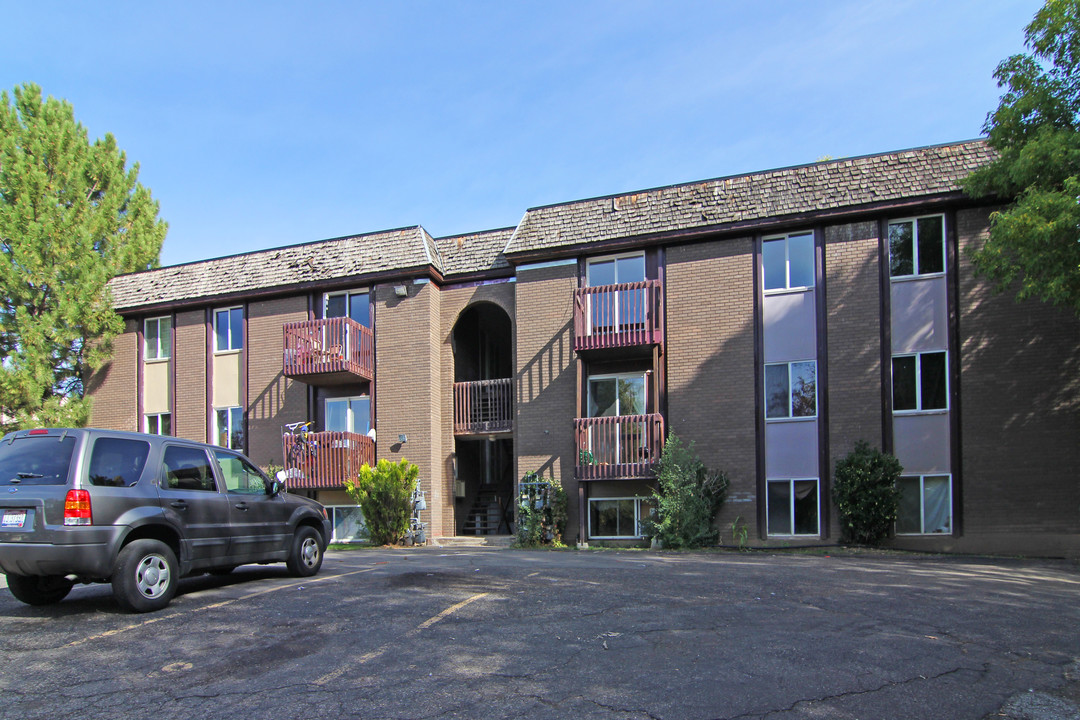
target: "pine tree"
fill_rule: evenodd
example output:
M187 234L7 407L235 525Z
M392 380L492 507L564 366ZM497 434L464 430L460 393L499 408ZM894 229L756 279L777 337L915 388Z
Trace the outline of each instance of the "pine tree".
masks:
M80 426L89 420L89 401L84 396L86 378L108 360L111 339L124 328L121 319L113 310L106 283L117 274L156 267L168 224L158 218L158 204L138 181L138 165L129 168L111 133L90 143L86 129L75 121L72 105L52 97L43 100L39 86L26 84L14 89L13 98L0 92L0 305L0 430L31 426Z

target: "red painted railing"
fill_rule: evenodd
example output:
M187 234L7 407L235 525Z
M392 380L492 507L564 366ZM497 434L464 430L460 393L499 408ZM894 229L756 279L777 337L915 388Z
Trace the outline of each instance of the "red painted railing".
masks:
M372 330L349 318L330 318L288 323L284 327L283 374L288 377L299 377L333 373L347 373L370 380L374 378L375 355L374 350L374 338Z
M302 446L299 436L285 435L283 441L284 470L286 475L286 487L293 489L340 489L345 478L355 477L363 464L375 465L376 459L375 441L367 436L349 432L326 431L307 434L313 445Z
M454 433L459 434L477 434L507 432L513 431L513 382L511 378L454 383Z
M645 478L655 476L655 464L658 460L664 443L664 422L661 414L649 414L575 419L575 444L577 451L575 474L579 480L591 480Z
M575 291L574 306L574 351L616 348L658 344L663 342L664 328L663 287L658 279L639 282L581 288Z

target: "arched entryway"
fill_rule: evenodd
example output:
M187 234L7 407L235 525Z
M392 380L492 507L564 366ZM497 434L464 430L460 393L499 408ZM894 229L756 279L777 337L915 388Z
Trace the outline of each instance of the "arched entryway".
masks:
M455 454L454 458L455 532L459 535L493 535L510 534L513 529L514 488L513 419L513 341L511 319L504 309L494 303L478 303L463 310L454 327L451 338L454 361L454 410Z

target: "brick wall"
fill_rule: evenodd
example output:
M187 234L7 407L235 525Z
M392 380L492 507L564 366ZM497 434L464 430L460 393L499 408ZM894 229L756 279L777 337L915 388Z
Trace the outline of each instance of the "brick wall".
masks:
M825 228L826 315L827 329L829 436L829 466L826 470L830 478L837 459L849 454L858 440L865 440L880 449L882 436L880 283L877 222L865 222ZM830 538L839 538L839 524L835 511L831 516ZM823 483L823 504L828 502L827 485Z
M126 320L124 332L113 339L112 359L90 377L86 387L86 395L92 398L90 421L90 426L108 429L133 431L140 429L137 404L138 320Z
M208 418L206 365L207 342L205 322L205 310L178 312L175 317L175 377L173 431L176 436L193 440L205 442L208 436L207 425Z
M375 305L377 456L395 462L405 458L419 467L422 489L427 493L428 509L421 516L427 523L430 538L445 535L444 514L439 510L448 500L452 507L452 493L447 497L445 479L448 473L441 426L440 387L441 382L440 291L432 284L415 285L408 283L408 297L402 298L395 295L393 285L379 285L374 290ZM398 442L399 433L408 436L404 446Z
M445 289L441 292L440 346L439 350L441 383L439 389L439 425L442 438L443 453L442 464L445 470L440 489L443 500L433 511L440 513L442 525L448 535L453 535L456 528L455 508L457 503L453 491L453 475L451 467L451 454L455 452L456 445L453 430L453 411L454 354L451 342L455 325L463 312L469 307L478 303L491 302L502 308L511 320L511 330L513 334L514 302L514 283L501 283L481 286ZM429 502L429 508L434 508L434 504Z
M667 428L687 443L694 440L699 456L708 467L725 471L730 479L729 499L717 520L729 543L728 525L738 516L745 520L750 538L757 537L756 405L754 345L754 292L753 239L745 238L674 247L667 249L666 276L668 411Z
M570 264L518 272L515 293L516 372L515 377L515 431L516 477L520 478L527 471L538 471L544 478L559 478L569 497L569 514L566 543L578 542L578 489L574 474L575 453L573 419L577 415L576 365L572 334L573 293L577 286L577 265Z
M256 464L264 467L269 463L282 464L282 426L287 423L307 420L307 385L282 376L283 340L283 325L288 322L307 320L307 300L305 296L289 297L249 303L248 310L246 349L247 355L247 412L248 454Z
M1076 479L1080 460L1080 321L1071 313L1034 300L1016 303L1012 291L997 295L983 279L974 277L967 249L978 246L987 234L989 209L958 212L959 259L961 396L960 402L964 536L956 546L960 549L973 545L992 551L1080 555L1080 482Z

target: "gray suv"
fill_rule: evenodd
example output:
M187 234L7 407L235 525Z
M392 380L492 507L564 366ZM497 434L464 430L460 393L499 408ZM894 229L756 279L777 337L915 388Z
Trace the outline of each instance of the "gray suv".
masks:
M324 508L315 501L285 493L282 481L269 479L243 455L228 449L170 437L93 429L36 429L9 433L0 440L0 571L6 574L9 591L22 602L37 606L60 602L76 583L110 582L119 605L131 611L144 612L164 608L174 596L180 577L201 572L229 573L239 564L285 562L294 576L310 576L318 572L332 531Z

